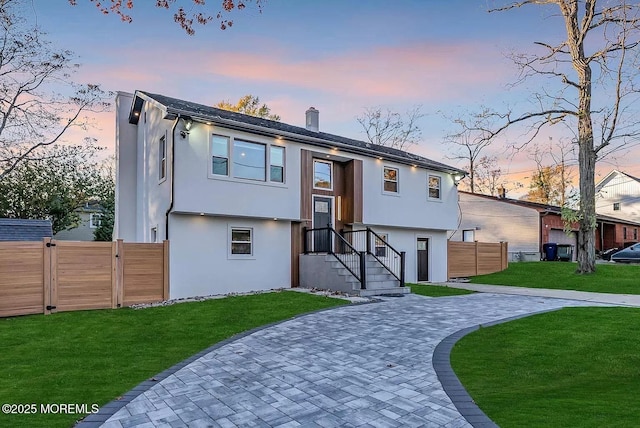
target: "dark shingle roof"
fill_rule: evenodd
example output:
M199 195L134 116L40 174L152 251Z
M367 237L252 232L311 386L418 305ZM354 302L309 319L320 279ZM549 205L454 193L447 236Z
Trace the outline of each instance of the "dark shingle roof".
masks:
M157 102L166 108L168 118L174 118L180 115L189 116L196 120L207 121L233 127L234 123L237 128L251 128L255 132L260 130L264 133L276 134L287 134L282 136L288 138L295 135L301 141L308 144L327 147L339 146L340 149L374 157L380 156L408 164L412 164L443 172L465 174L462 170L415 154L393 148L382 146L323 132L318 132L276 121L256 117L156 94L140 91L136 91L136 97L142 95ZM142 106L142 100L135 98L130 117L130 123L137 123L139 113Z
M46 237L53 237L52 226L50 220L24 219L20 219L0 218L0 241L39 241Z

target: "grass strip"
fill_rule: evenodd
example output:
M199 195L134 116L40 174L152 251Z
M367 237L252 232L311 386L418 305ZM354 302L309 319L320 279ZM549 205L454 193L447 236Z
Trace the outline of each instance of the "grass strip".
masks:
M575 273L577 267L576 263L562 262L521 262L517 263L510 263L508 268L504 271L491 274L472 277L470 282L480 284L503 285L537 288L560 289L619 294L640 294L640 282L638 278L640 274L640 265L597 264L595 273L579 275Z

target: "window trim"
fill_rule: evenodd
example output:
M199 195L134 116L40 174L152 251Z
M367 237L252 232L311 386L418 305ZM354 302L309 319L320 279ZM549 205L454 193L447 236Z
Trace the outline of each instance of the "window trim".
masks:
M254 259L255 247L255 241L254 228L247 226L236 226L228 225L228 259ZM248 243L250 246L250 254L233 253L233 243ZM233 231L249 231L249 241L233 241Z
M333 181L334 183L334 167L333 162L329 160L319 159L313 159L312 175L312 189L317 190L334 191ZM316 187L315 171L315 167L316 163L328 164L330 168L329 175L330 173L330 187Z
M427 196L428 200L435 201L442 201L442 176L434 174L429 173L428 175L427 173ZM432 197L431 195L431 191L430 182L432 177L438 179L438 197Z
M268 182L273 183L277 183L284 184L286 181L285 173L286 159L286 147L273 144L269 144L268 147L269 156L268 163L269 166L268 171ZM282 150L282 166L273 164L271 155L274 148ZM273 179L271 172L271 168L275 166L276 167L282 168L282 181L278 181Z
M231 162L230 161L230 146L231 137L219 134L211 133L209 145L210 156L209 157L210 161L209 168L209 175L215 177L230 177ZM214 155L213 150L213 141L214 137L222 138L226 140L226 157L224 158ZM226 159L226 174L218 174L213 172L213 162L214 158Z
M385 165L383 165L382 172L382 189L383 193L391 195L399 195L400 191L399 186L399 176L400 172L399 168ZM395 170L396 174L395 176L395 180L391 180L387 179L385 174L386 170ZM391 183L395 183L395 187L396 187L395 191L391 190L386 190L385 185L387 182Z
M159 170L158 175L159 184L165 181L167 177L167 140L166 135L161 136L159 140L158 151L158 166ZM160 154L163 153L163 156Z
M462 234L462 242L475 242L475 229L463 229ZM470 241L466 240L465 238L465 234L469 232L471 232L471 237L474 238Z
M89 218L89 227L92 229L97 229L99 226L100 228L101 220L101 219L103 215L102 213L90 213ZM94 221L94 216L99 218L100 219L97 224Z

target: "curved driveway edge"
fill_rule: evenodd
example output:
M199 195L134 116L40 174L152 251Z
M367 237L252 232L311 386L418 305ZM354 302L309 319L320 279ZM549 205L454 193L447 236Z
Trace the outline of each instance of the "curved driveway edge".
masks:
M442 385L444 390L460 413L472 426L477 428L492 427L498 427L477 405L462 384L452 368L450 361L451 352L455 344L465 336L476 331L481 327L487 327L512 321L526 317L558 310L559 309L551 309L507 318L484 324L480 324L460 330L448 336L437 345L434 351L432 363L438 378Z
M400 298L386 298L378 304L339 307L318 313L309 314L258 330L220 346L186 364L181 369L157 382L111 416L104 424L104 428L143 427L225 427L246 426L269 427L399 427L426 426L454 428L471 426L445 392L433 366L434 349L444 339L460 330L513 317L571 306L589 306L593 303L538 297L478 293L464 296L433 298L411 295Z

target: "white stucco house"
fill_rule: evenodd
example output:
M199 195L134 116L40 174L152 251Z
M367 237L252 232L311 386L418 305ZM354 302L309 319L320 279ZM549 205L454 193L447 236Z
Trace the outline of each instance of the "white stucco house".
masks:
M617 170L613 170L596 184L596 213L606 215L634 222L640 222L640 179ZM638 238L636 235L635 239L637 242Z
M401 282L447 280L447 230L456 230L458 219L458 195L455 184L464 174L460 170L413 154L319 131L319 111L311 107L306 113L305 128L240 114L148 92L117 93L117 134L116 139L117 181L114 237L136 242L170 241L170 298L314 285L357 292L365 289L363 277L367 278L368 289L397 287Z

